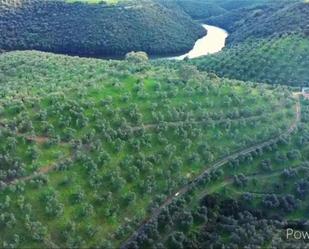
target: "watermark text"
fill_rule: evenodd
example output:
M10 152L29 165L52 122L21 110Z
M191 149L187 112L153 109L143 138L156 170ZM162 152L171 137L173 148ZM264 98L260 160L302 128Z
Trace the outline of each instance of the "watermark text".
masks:
M293 239L296 240L304 240L309 241L309 231L303 231L295 230L291 228L287 228L286 231L286 238L289 240Z

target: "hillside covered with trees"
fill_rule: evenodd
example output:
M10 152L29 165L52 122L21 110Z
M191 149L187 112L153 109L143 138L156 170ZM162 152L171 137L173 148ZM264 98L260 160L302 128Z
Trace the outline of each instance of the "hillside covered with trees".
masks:
M236 0L238 1L232 0L175 0L155 0L170 8L174 8L177 7L181 9L193 18L202 21L206 20L212 17L223 16L229 16L230 13L234 11L239 11L239 9L243 9L256 6L262 5L266 3L268 4L272 1L268 0Z
M307 15L301 10L305 1L299 0L266 1L243 1L248 4L239 5L239 8L229 6L230 10L219 15L214 15L202 20L206 23L226 29L230 34L229 44L235 39L231 39L232 36L239 38L238 41L242 41L250 37L260 35L259 37L268 35L272 35L277 32L281 33L292 29L287 27L291 25L294 30L298 27L302 27L307 20L303 17ZM242 1L232 1L234 4ZM282 20L278 19L282 18Z
M144 51L150 54L178 54L191 49L196 39L206 34L205 30L182 11L168 9L150 0L134 1L127 1L111 4L85 2L72 2L60 0L49 1L33 0L10 0L0 2L0 48L6 50L20 50L31 49L75 55L92 56L122 56L131 51Z
M88 0L4 0L0 5L0 248L9 249L237 249L308 249L309 215L309 1L304 0ZM229 33L226 47L217 53L194 59L177 60L173 57L153 59L147 55L167 55L188 52L198 38L206 34L200 22L225 28ZM298 240L294 235L286 236L289 230L297 231ZM106 60L92 57L116 58L124 60Z
M263 82L271 84L282 84L294 86L302 86L309 85L309 75L308 71L309 65L309 39L303 35L284 35L276 38L249 40L235 45L230 46L219 53L214 55L210 55L193 61L192 63L202 70L214 72L220 76L248 81Z
M298 129L288 136L285 136L262 149L232 159L218 170L210 172L192 187L189 192L168 205L156 218L150 222L135 240L131 241L126 248L147 248L148 241L156 248L260 248L303 249L307 248L308 239L296 239L291 236L287 239L287 228L303 233L307 233L309 226L308 222L309 176L309 127L308 123L309 101L302 98L299 107L301 111L299 119Z
M232 27L233 32L230 35L228 39L228 43L233 44L237 43L242 42L248 39L259 38L265 38L270 37L277 36L288 33L288 34L295 33L305 35L308 37L309 33L309 3L303 1L294 3L293 1L283 2L277 3L275 0L275 4L271 4L266 7L268 8L254 10L250 14L234 24L236 26Z
M157 1L163 5L169 8L178 8L182 10L195 19L200 19L207 18L213 16L217 16L223 14L225 14L227 11L223 8L217 4L211 1L193 0L155 0Z
M252 8L245 13L244 10L233 11L233 14L229 14L211 18L212 24L219 25L230 31L226 47L220 53L200 58L192 62L201 69L214 72L222 77L226 77L248 81L263 82L274 84L285 84L293 86L303 86L309 84L309 76L308 72L309 64L309 4L304 2L278 3L276 2L271 4Z
M106 61L94 59L85 59L30 51L26 52L10 52L0 55L0 135L1 177L0 204L1 213L0 240L3 246L40 248L45 247L87 248L91 247L116 248L132 235L137 227L171 197L182 186L187 185L206 170L210 170L217 161L243 149L263 143L284 133L295 121L295 101L286 88L221 79L211 74L200 72L193 66L186 64L175 64L173 69L167 65L148 62L143 54L129 54L126 61ZM216 176L220 176L221 172L217 171ZM187 227L186 223L178 225Z

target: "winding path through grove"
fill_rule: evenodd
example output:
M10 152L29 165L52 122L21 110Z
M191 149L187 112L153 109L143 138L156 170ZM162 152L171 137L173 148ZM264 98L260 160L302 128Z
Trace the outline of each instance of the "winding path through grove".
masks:
M287 130L282 133L278 136L258 144L242 150L237 151L232 154L221 159L212 164L192 181L188 184L182 187L175 192L171 195L167 197L163 203L156 209L155 209L151 215L145 219L135 231L127 240L122 243L121 249L128 249L129 243L133 241L144 229L147 224L158 217L162 210L172 203L176 199L182 196L189 191L193 184L204 178L207 174L220 168L230 161L239 157L250 154L250 153L259 149L262 149L278 141L282 138L288 136L295 131L301 119L301 109L299 97L299 94L295 93L294 96L296 100L295 111L295 117L294 121Z

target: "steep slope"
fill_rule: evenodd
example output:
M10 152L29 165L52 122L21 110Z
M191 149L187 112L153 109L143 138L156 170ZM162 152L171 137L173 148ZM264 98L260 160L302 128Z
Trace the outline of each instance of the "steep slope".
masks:
M308 7L302 0L266 1L261 1L251 2L251 4L247 4L239 5L242 7L236 8L231 8L227 12L217 16L212 16L204 20L206 23L221 27L229 31L230 35L228 42L230 43L242 41L248 38L257 38L266 37L274 34L275 33L280 34L288 31L292 32L299 31L304 31L309 22L306 17L308 13ZM243 1L248 3L251 1ZM238 1L236 1L236 2L238 6Z
M193 18L196 19L202 19L223 14L226 13L226 10L215 3L213 2L198 0L156 0L165 6L169 8L173 8L177 7L181 9Z
M274 3L248 9L241 9L234 11L230 15L211 18L213 24L220 25L229 30L229 35L226 48L217 54L197 59L191 62L196 65L201 69L214 72L220 76L249 81L264 82L272 84L285 84L293 86L309 85L309 74L308 70L309 64L309 39L308 35L309 19L309 4L302 2L293 3L289 2Z
M238 23L244 23L245 18L246 19L250 19L255 18L256 15L259 15L259 13L266 10L270 11L270 5L268 4L264 4L266 5L261 5L250 7L235 9L230 10L226 13L216 16L212 16L209 18L205 19L205 23L223 28L229 32L230 33L232 33L236 31ZM278 8L273 9L274 10Z
M268 0L237 0L239 1L231 0L173 0L155 0L169 8L173 7L173 8L177 7L181 9L191 16L192 18L200 20L205 20L212 17L221 16L228 16L231 11L242 8L247 8L267 3L268 4L272 1Z
M221 52L217 54L208 56L192 61L199 69L214 72L220 76L225 77L249 81L264 82L271 84L283 84L295 86L309 85L309 38L299 35L283 35L285 36L269 39L249 40L240 44L233 45L225 49Z
M206 248L210 247L219 248L225 247L230 248L264 248L301 249L308 247L306 236L296 239L291 235L287 236L287 228L301 234L307 234L308 229L309 171L309 127L308 123L309 111L309 100L302 98L299 105L301 112L297 123L298 129L286 136L282 136L279 141L275 141L269 146L255 152L235 158L221 168L219 172L214 171L204 177L204 181L198 182L187 195L180 197L171 204L159 215L158 219L149 224L148 228L141 235L141 239L136 241L136 245L140 245L145 241L154 239L154 244L170 249L175 248ZM159 233L153 233L157 229Z
M158 4L151 1L121 1L117 4L109 5L102 3L86 3L77 2L71 3L59 0L46 1L34 0L21 0L17 2L13 1L1 1L0 6L0 48L7 50L15 50L32 49L77 55L99 56L110 55L123 55L127 52L135 50L143 50L150 54L172 54L181 53L192 48L196 39L205 34L205 30L184 13L180 11L169 10Z
M218 5L227 10L230 11L238 9L248 8L265 4L269 4L275 1L271 0L236 0L238 1L232 0L209 0L207 1L214 2ZM285 0L280 1L282 2L283 1L287 1ZM289 1L294 1L292 0L287 0Z
M72 248L117 248L155 210L180 188L185 186L220 159L241 150L269 140L286 130L294 121L294 103L288 91L281 87L275 88L268 85L260 85L218 78L203 72L185 63L175 64L171 67L150 62L109 61L62 56L39 52L24 51L0 54L0 156L1 160L0 189L0 244L18 248Z
M297 33L304 34L308 36L309 20L309 4L304 2L296 3L289 3L271 5L267 8L257 10L240 20L236 22L232 28L233 31L230 35L228 39L228 43L233 44L245 41L246 39L253 38L264 38L282 34L287 33Z

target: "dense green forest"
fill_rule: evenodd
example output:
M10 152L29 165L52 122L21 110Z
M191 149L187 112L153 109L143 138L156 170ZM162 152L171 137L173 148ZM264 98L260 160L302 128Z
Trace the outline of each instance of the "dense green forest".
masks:
M188 14L194 19L203 20L213 17L220 16L227 16L233 11L238 11L241 9L250 8L248 7L258 6L271 3L271 0L236 0L238 1L232 0L206 0L208 1L202 0L155 0L166 6L172 8L178 7Z
M305 34L308 38L309 32L309 3L301 2L294 3L291 1L293 3L281 4L271 4L267 8L260 10L253 10L248 17L246 15L243 19L233 24L236 26L232 27L233 31L228 38L228 42L233 44L245 41L249 38L265 38L287 33L294 33Z
M0 2L0 48L7 50L16 50L33 49L59 53L89 56L108 56L118 55L122 56L131 51L144 51L150 54L173 54L182 53L192 48L196 39L205 34L205 30L182 11L168 9L154 2L146 0L138 1L121 1L117 4L109 5L103 3L73 2L73 3L60 0L52 1L30 0L9 1Z
M218 26L227 30L230 34L229 42L238 41L242 41L250 37L271 35L276 32L280 33L287 32L306 26L304 23L308 21L306 17L306 10L301 8L305 8L304 1L299 0L266 1L244 1L252 4L241 5L237 8L230 7L227 12L217 15L213 15L208 18L202 20L207 24ZM239 1L232 1L232 3L239 3Z
M221 76L249 81L262 82L273 84L284 84L294 86L302 86L309 85L309 75L308 71L309 65L309 38L303 35L284 35L276 38L248 40L240 44L233 45L214 55L210 55L193 61L192 63L202 70L211 71Z
M193 18L196 19L200 19L207 18L213 16L217 16L223 14L225 14L227 11L223 8L217 4L209 1L195 0L156 0L160 3L165 6L169 8L178 8L182 10L188 14Z
M124 61L108 61L70 57L37 52L10 52L0 55L0 76L1 99L0 105L1 165L1 227L0 240L3 247L20 247L37 248L58 246L69 248L93 247L116 248L135 230L137 226L181 187L189 183L218 160L243 149L277 137L295 123L295 102L288 89L218 78L214 75L198 71L194 66L183 64L171 68L167 65L155 65L145 60L136 60L133 53Z
M199 69L214 72L222 77L226 77L248 81L263 82L273 84L282 84L294 86L302 86L309 85L309 76L308 72L309 64L309 4L304 2L292 2L286 3L279 2L238 10L232 10L228 14L210 18L209 20L211 24L218 25L225 28L230 32L225 49L219 53L194 60L193 64L197 65Z

